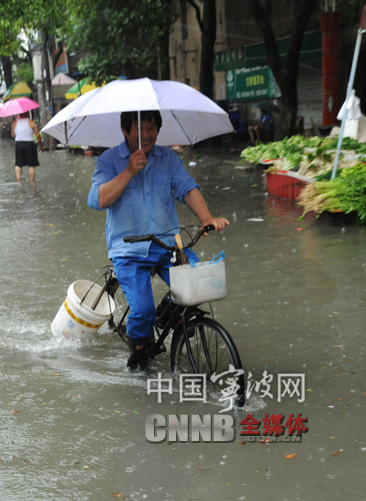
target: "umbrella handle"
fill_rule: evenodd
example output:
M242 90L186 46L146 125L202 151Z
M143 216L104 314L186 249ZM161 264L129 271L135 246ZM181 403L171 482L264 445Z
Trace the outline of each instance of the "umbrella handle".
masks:
M139 146L139 150L141 150L141 119L140 110L138 110L138 136Z

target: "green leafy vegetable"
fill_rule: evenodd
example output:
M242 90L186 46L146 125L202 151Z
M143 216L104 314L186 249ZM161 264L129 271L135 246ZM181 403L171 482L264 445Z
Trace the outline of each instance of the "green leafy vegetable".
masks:
M328 137L322 138L317 136L311 137L297 136L293 136L280 141L264 144L260 143L256 146L247 148L241 152L242 161L246 161L252 163L258 163L262 160L275 160L274 165L270 168L271 171L280 170L295 170L303 176L313 178L319 175L325 174L331 171L334 164L338 140L337 136L333 138ZM354 164L354 157L351 155L366 156L366 144L360 143L356 140L349 138L344 138L342 145L342 151L339 158L339 168L349 167Z
M339 211L348 214L352 212L356 212L358 223L366 224L366 166L362 162L358 162L352 167L346 169L342 169L338 177L333 180L326 180L309 183L301 192L297 203L305 209L302 218L308 211L315 211L318 215L325 211Z

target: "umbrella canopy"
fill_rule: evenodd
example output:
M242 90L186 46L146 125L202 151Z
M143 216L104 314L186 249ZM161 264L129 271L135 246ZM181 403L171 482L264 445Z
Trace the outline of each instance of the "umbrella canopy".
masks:
M86 93L97 88L98 88L95 84L95 83L91 81L89 77L86 77L73 85L66 93L65 95L66 99L68 99L73 100Z
M51 82L53 86L62 85L72 85L76 83L77 83L77 81L64 73L58 73L52 80Z
M270 112L276 113L280 113L280 108L274 104L270 102L266 101L263 101L253 104L254 107Z
M31 89L29 87L26 82L22 81L15 84L12 84L7 90L3 97L4 102L10 99L12 99L22 97L29 97L32 93Z
M18 115L37 108L39 107L39 104L35 101L26 97L20 97L22 98L11 99L6 102L0 109L0 116L3 117Z
M64 143L71 145L82 145L106 147L116 146L124 140L120 125L120 112L151 110L159 110L162 116L163 124L158 135L157 144L164 145L190 145L214 136L235 132L226 112L209 98L193 88L183 83L172 81L157 81L143 78L135 80L115 80L104 86L91 91L77 99L54 116L51 120L42 130Z

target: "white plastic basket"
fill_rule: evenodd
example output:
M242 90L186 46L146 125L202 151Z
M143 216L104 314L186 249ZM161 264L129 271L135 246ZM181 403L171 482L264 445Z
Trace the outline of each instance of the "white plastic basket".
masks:
M201 304L205 302L210 302L220 300L225 298L227 293L226 283L225 260L217 263L207 262L209 261L195 263L196 268L188 264L170 267L170 284L172 301L178 305L191 306Z

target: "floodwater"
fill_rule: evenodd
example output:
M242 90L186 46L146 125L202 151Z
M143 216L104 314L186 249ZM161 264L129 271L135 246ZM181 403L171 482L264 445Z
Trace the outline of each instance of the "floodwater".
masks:
M193 149L184 153L185 163L198 181L213 213L228 217L232 224L223 232L201 240L196 249L203 261L225 250L228 298L214 304L217 319L228 329L237 344L252 392L244 408L224 410L228 403L208 391L207 401L180 398L178 378L172 378L166 354L152 363L147 373L132 375L126 372L127 349L119 339L105 328L88 339L77 340L55 339L49 327L66 295L68 286L77 279L95 280L108 262L104 236L104 214L87 209L86 200L95 163L94 158L61 151L41 154L34 187L30 185L26 170L21 183L15 183L13 142L0 139L1 283L0 340L1 396L0 419L0 501L46 500L105 501L116 499L165 501L230 500L258 501L362 500L366 491L365 473L366 445L363 431L365 411L366 227L322 223L311 217L299 222L300 213L293 203L265 195L259 174L235 168L239 152ZM169 416L207 415L213 422L219 416L231 416L232 440L220 442L216 427L207 441L177 441L172 434L160 443L147 441L145 423L154 413L169 422ZM148 381L159 375L172 383L172 392L159 395L147 390ZM285 425L275 443L265 431L266 421ZM185 207L180 209L182 225L194 223L194 218ZM255 440L248 435L250 420L260 436ZM157 298L165 292L163 284L154 281Z

